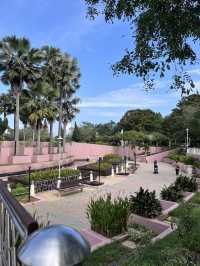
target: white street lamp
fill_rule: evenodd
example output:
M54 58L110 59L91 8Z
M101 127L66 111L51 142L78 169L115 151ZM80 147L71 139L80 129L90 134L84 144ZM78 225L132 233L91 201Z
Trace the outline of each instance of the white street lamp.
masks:
M186 128L186 153L188 153L189 141L189 130L190 129Z
M61 153L59 149L59 159L58 166L59 170L58 168L59 172L58 177L58 182L57 187L59 188L60 187L61 177ZM63 140L64 139L60 136L57 138L59 146L61 146L61 144Z

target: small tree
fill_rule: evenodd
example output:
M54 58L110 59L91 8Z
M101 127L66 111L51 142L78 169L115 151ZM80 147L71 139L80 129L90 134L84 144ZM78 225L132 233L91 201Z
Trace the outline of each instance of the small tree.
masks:
M75 121L75 125L74 130L72 136L72 141L79 142L81 141L81 138L79 129Z

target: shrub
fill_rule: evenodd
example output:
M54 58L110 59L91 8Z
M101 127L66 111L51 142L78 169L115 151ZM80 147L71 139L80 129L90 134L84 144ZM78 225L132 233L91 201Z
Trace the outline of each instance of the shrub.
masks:
M176 187L180 188L180 190L185 191L193 192L197 190L197 183L195 178L193 176L192 178L185 176L179 175L181 176L177 177L175 184Z
M159 201L156 197L156 193L155 191L151 192L150 193L148 189L146 190L145 190L141 187L139 191L140 192L136 192L136 196L131 195L130 198L130 211L133 213L146 217L152 218L157 216L161 214L162 209Z
M17 183L15 188L13 189L12 189L11 193L14 197L20 195L24 195L28 194L29 190L28 188L24 186L20 183Z
M137 244L144 245L148 244L151 240L153 238L154 234L151 230L146 229L144 226L135 224L133 224L128 227L128 233L129 239Z
M91 229L105 236L110 237L120 234L125 231L126 231L127 227L127 222L129 210L129 202L127 198L123 199L119 197L116 199L112 200L111 198L111 194L107 194L107 195L103 197L99 197L98 199L91 199L88 205L87 210L87 216L89 220L91 225Z
M103 161L108 162L112 164L117 164L121 163L122 159L119 155L115 154L108 154L109 155L106 155L103 157Z
M161 191L161 197L163 200L174 201L179 201L183 198L183 194L181 190L179 189L181 188L179 188L173 184L171 184L171 185L167 187L168 186L164 186Z
M48 180L52 179L57 178L59 173L58 174L58 169L47 169L49 170L44 170L38 171L31 173L31 180L37 181L40 180ZM66 169L61 169L61 177L63 177L74 176L79 175L80 171L78 170L73 169L69 168L64 168ZM28 181L28 175L26 175L25 178L26 181Z

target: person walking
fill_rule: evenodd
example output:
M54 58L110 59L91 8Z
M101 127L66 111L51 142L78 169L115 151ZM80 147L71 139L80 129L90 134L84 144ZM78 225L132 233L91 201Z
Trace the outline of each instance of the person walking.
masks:
M175 173L176 171L176 176L178 176L180 171L180 167L177 161L176 160Z
M158 164L156 159L154 162L154 174L158 174Z

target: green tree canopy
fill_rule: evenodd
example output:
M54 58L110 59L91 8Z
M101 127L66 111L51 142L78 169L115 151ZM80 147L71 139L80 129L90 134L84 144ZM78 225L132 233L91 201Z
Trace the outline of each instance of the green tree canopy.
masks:
M79 129L76 122L75 123L75 124L72 136L72 141L79 142L81 141L81 138Z
M160 113L156 113L149 109L144 110L138 109L134 110L131 110L127 111L118 124L119 128L121 128L126 131L131 130L146 132L151 132L156 131L160 132L162 128L163 119Z
M152 88L155 77L163 77L167 71L173 70L173 74L174 82L172 86L180 89L185 92L194 87L194 84L184 68L187 63L194 64L197 60L197 50L193 44L200 45L196 42L200 39L200 0L123 0L84 0L88 6L88 16L93 19L100 14L104 14L106 22L110 22L114 23L116 20L120 20L130 25L131 35L133 38L132 49L127 49L125 54L122 59L113 66L114 71L117 73L121 72L131 74L135 74L143 78L148 88ZM190 85L186 88L185 83Z
M191 141L191 145L196 145L200 146L200 138L199 134L200 130L200 95L198 94L194 94L187 97L185 97L178 103L176 107L169 116L165 118L164 125L164 129L167 135L172 139L176 140L177 143L183 143L185 142L186 134L186 128L188 128Z

